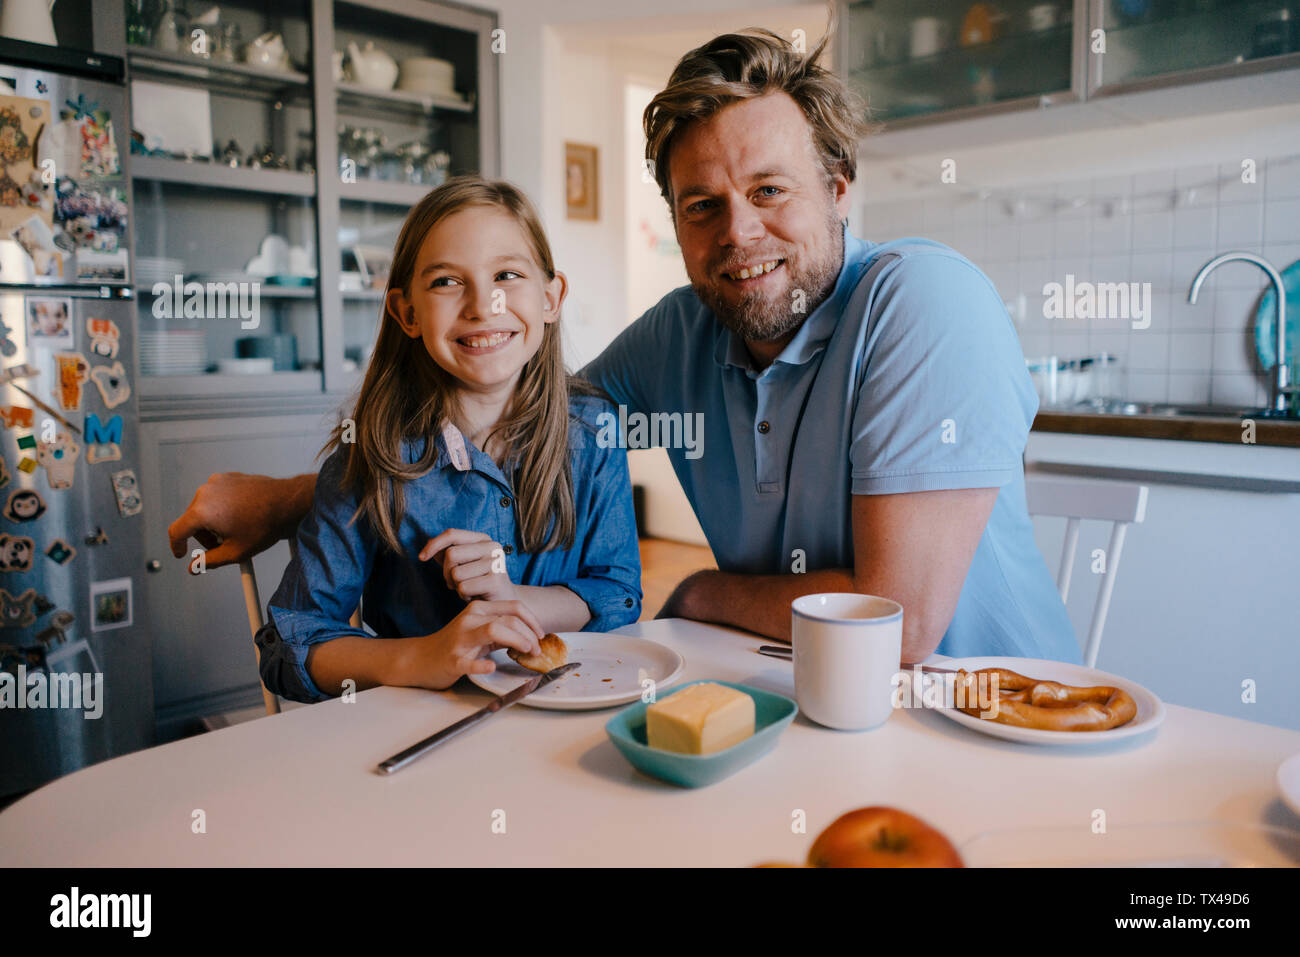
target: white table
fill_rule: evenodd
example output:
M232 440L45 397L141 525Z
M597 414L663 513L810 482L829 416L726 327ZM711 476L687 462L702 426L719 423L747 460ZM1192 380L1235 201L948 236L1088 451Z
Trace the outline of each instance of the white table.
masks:
M1095 809L1105 809L1109 825L1207 819L1300 827L1277 794L1273 776L1282 760L1300 750L1300 733L1172 705L1158 732L1099 749L1042 748L999 741L925 710L899 710L879 729L861 733L831 732L798 716L770 755L714 786L686 791L635 772L608 740L603 726L616 711L550 712L516 706L389 778L372 772L377 762L487 702L486 694L468 685L449 693L385 687L361 693L351 705L337 699L120 757L57 780L0 812L0 865L195 865L749 865L769 859L802 861L817 832L845 810L872 804L893 805L924 818L960 845L989 829L1059 825L1088 827ZM687 661L681 681L722 677L793 696L791 664L756 654L760 639L748 634L681 620L644 622L621 629L673 646ZM206 812L206 834L191 833L193 810ZM807 834L791 833L795 810L806 812ZM494 812L505 811L505 833L493 833Z

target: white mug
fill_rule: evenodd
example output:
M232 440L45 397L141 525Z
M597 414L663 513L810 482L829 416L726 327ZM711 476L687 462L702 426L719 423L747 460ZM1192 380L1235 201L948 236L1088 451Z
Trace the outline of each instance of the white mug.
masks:
M933 15L914 19L911 24L911 37L910 52L912 57L919 58L936 54L948 46L950 24Z
M903 616L903 606L889 599L853 593L823 593L803 596L792 602L792 638L795 696L800 710L810 719L825 726L842 730L866 730L883 724L892 713L893 680L900 667Z

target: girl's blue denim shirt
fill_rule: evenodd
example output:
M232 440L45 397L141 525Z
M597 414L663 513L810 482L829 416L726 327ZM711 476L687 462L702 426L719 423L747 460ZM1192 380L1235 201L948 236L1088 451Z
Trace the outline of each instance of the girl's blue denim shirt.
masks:
M598 441L598 414L614 411L606 400L589 396L571 397L569 438L576 532L572 547L525 554L519 545L514 484L489 456L466 442L471 461L468 471L457 470L440 434L434 438L439 452L433 469L405 486L405 509L399 529L400 553L393 553L373 532L363 514L355 518L359 497L341 486L349 445L336 449L324 463L317 481L312 510L299 526L292 558L268 606L268 620L255 639L261 653L261 676L268 690L294 701L317 701L330 697L315 685L305 667L311 645L349 635L379 639L427 635L447 625L467 604L445 584L437 562L419 562L418 553L428 539L451 527L484 533L502 545L511 582L531 586L566 586L586 602L592 616L583 631L606 631L637 620L641 609L639 549L625 448ZM372 635L347 623L359 603ZM408 462L422 455L425 439L407 443Z

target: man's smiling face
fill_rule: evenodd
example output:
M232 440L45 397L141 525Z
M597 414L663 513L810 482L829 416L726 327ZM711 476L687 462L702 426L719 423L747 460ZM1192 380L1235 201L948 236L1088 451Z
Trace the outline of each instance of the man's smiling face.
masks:
M843 262L842 219L847 215L849 182L839 172L828 180L812 140L812 129L795 100L781 91L730 104L709 118L692 123L678 137L669 155L669 175L677 237L690 281L699 298L724 323L770 360L833 288Z

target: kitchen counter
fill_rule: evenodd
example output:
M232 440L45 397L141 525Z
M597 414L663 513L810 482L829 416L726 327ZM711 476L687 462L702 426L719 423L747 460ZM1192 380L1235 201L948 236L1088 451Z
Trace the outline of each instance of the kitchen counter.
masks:
M1241 418L1180 415L1141 415L1063 412L1039 412L1032 427L1037 432L1048 432L1221 443L1243 445L1243 426ZM1255 418L1255 445L1300 448L1300 421L1275 420Z

